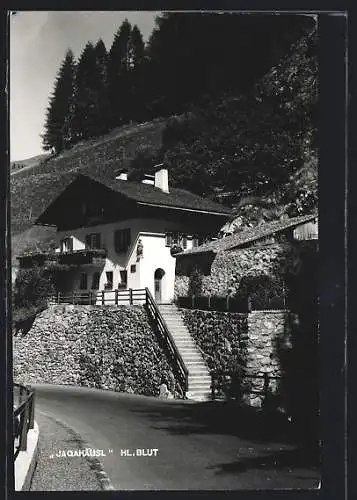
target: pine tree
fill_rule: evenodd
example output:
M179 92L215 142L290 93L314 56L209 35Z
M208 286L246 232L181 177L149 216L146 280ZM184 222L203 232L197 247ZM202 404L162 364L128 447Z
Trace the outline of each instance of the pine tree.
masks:
M107 71L108 79L108 97L110 109L109 120L109 127L113 128L127 122L130 108L130 100L129 96L130 88L129 76L131 67L130 50L130 46L131 24L126 19L119 28L114 38L108 57Z
M99 96L101 88L101 79L98 71L97 58L97 53L92 43L88 41L78 61L75 83L75 100L73 120L73 128L76 142L94 137L99 136L98 126L99 104Z
M130 100L131 105L130 114L130 119L137 121L141 121L145 119L144 101L145 99L145 83L146 85L145 76L145 46L142 35L138 27L134 25L131 32L129 49L130 53L130 74L129 78Z
M74 84L75 64L73 52L69 49L66 54L65 58L62 63L55 81L53 93L52 93L46 115L45 127L45 132L42 136L43 146L44 150L48 151L52 151L57 154L71 145L73 138L72 124Z
M108 56L105 45L102 39L99 39L94 49L95 51L97 72L96 89L98 100L98 104L96 112L97 118L97 127L98 135L101 135L109 131L108 119L109 105L107 97L107 60Z

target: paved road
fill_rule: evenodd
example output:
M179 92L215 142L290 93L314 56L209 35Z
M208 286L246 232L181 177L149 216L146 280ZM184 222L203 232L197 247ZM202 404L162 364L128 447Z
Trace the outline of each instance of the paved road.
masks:
M36 411L40 414L54 417L70 428L94 448L102 450L105 455L100 460L115 490L208 490L266 488L312 488L318 486L319 476L317 468L309 462L310 455L276 439L267 440L267 430L255 424L235 410L232 405L217 402L197 403L123 394L92 389L43 385L36 387ZM127 456L136 453L135 449L153 456ZM55 454L60 451L56 442L51 451ZM70 460L79 460L75 456ZM55 458L60 462L63 458Z

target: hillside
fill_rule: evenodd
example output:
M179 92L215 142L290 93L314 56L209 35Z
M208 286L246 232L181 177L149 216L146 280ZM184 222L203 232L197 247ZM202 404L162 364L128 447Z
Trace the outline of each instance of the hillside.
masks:
M79 172L92 174L111 179L122 165L130 166L131 174L141 175L157 163L164 161L170 172L170 184L222 201L232 207L232 214L236 214L236 223L228 230L235 230L242 226L253 226L267 220L308 213L317 209L317 156L315 113L317 98L317 80L316 29L306 33L290 51L245 95L228 94L209 99L206 104L183 115L144 123L124 126L101 138L81 143L53 158L46 159L38 165L11 176L12 242L13 261L25 249L44 249L51 245L53 229L30 227L46 207Z
M10 162L10 173L13 174L17 173L21 170L31 168L38 165L50 155L48 153L44 153L24 160L14 161Z
M144 144L154 148L160 147L163 128L166 120L155 120L151 122L127 126L115 130L106 136L77 145L72 149L33 167L29 170L20 171L15 175L11 176L11 214L12 248L13 264L16 264L16 256L26 249L32 249L47 248L54 235L54 229L48 228L32 227L33 223L49 204L71 181L79 172L103 175L113 178L116 171L123 166L123 148L125 152L124 161L133 156L139 147Z

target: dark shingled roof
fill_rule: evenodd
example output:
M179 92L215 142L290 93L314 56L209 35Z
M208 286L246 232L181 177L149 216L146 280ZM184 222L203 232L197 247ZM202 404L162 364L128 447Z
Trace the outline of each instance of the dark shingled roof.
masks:
M176 254L176 258L182 256L211 252L216 253L232 249L282 231L287 229L313 220L317 218L317 215L310 214L287 219L274 221L251 228L241 230L234 234L220 239L215 240L178 254Z
M150 184L115 179L111 180L96 176L79 174L81 177L85 177L101 184L112 190L121 194L130 199L140 203L188 209L199 211L211 212L228 216L231 215L231 210L223 205L197 195L185 190L176 188L169 188L169 193L164 192Z

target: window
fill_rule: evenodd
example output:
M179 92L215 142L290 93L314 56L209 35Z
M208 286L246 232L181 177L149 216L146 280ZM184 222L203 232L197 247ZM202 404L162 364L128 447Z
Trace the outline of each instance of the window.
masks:
M136 271L136 265L134 264L135 265L131 265L130 271L131 273L135 273Z
M126 289L127 287L127 272L126 270L122 270L121 272L120 270L120 276L121 282L119 284L118 288L122 288Z
M100 249L101 247L101 242L100 233L92 233L87 235L86 236L86 249Z
M104 286L104 289L107 290L112 290L113 286L113 272L111 271L107 271L106 274L106 282Z
M192 236L192 247L194 248L206 242L207 239L210 240L207 236L202 235L198 235L196 234Z
M80 284L79 286L80 290L86 290L88 285L87 273L82 273L80 279Z
M94 201L86 201L88 202L83 202L81 207L82 215L90 219L97 219L102 217L104 213L104 210L102 206L98 205L98 203Z
M94 289L98 290L99 288L100 278L100 274L99 272L95 272L93 275L92 284L92 289Z
M166 238L165 242L166 246L171 247L172 243L172 238L171 233L166 233Z
M73 250L73 239L70 237L68 237L61 240L61 252L68 252Z
M114 233L114 243L115 251L118 253L125 252L127 251L131 241L131 232L129 228L128 229L118 230L117 229Z
M187 246L187 236L188 235L177 232L167 232L166 234L165 245L169 247L175 246L179 246L186 250Z
M199 246L199 241L198 236L193 236L192 243L192 247L194 248Z

